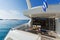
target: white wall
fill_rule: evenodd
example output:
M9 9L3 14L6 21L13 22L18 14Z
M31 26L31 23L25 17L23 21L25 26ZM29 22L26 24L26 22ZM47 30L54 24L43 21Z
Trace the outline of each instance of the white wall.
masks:
M59 35L60 33L60 19L56 19L56 31Z

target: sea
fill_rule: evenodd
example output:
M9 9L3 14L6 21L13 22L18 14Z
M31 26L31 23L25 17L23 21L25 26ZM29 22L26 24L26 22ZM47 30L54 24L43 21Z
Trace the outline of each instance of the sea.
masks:
M8 33L11 28L16 27L19 25L21 25L28 22L30 20L23 20L11 19L0 19L0 40L4 40L4 39Z

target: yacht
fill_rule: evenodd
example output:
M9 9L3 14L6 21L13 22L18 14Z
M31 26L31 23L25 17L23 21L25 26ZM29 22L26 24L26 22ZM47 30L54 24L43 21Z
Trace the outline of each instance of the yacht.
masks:
M43 11L42 6L39 6L31 8L31 4L29 0L25 0L27 1L28 9L29 10L26 10L23 12L25 16L26 16L30 18L30 21L29 22L16 27L11 29L7 35L4 40L60 40L60 4L50 5L48 5L48 7L46 11L47 12Z

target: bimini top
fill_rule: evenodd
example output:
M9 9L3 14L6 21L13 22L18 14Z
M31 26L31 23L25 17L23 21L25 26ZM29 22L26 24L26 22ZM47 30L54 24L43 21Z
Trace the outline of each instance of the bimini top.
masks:
M54 5L48 5L47 11L45 12L43 11L42 6L35 7L30 9L26 10L23 12L25 16L30 17L53 17L60 18L60 4L56 4Z

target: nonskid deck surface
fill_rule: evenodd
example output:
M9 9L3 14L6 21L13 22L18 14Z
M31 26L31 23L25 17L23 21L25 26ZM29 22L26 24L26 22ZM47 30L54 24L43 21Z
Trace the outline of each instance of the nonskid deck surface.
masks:
M14 40L38 40L36 39L40 40L42 38L40 37L38 38L39 35L38 35L31 33L19 30L12 30L14 31L10 31L6 37L5 40L9 39L7 38L12 38Z

